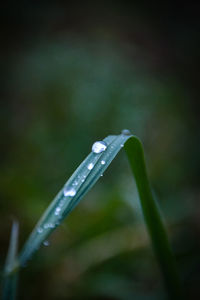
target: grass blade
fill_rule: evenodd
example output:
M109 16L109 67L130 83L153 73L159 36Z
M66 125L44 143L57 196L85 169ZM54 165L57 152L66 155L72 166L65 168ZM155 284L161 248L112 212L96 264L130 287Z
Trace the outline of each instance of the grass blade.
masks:
M134 175L138 191L142 209L144 218L153 246L156 255L160 264L164 277L166 286L168 291L170 295L170 299L180 299L180 285L179 278L176 267L175 260L170 247L167 235L157 204L153 198L150 186L147 175L142 144L138 138L133 135L126 143L124 148L128 157L129 162Z
M162 221L158 208L152 194L146 171L142 145L139 139L135 136L130 135L129 131L125 130L119 136L108 136L103 140L107 146L106 150L100 153L95 153L91 152L81 164L66 183L47 209L33 230L30 236L25 244L19 257L20 265L25 265L34 253L79 202L83 197L93 186L112 161L123 146L125 145L125 150L129 160L136 182L144 217L152 242L154 249L164 275L165 281L169 291L171 298L176 299L180 297L180 286L174 258L171 251L168 240L165 228Z
M47 209L35 227L21 252L19 259L21 265L25 265L34 253L64 219L73 209L79 202L83 197L92 187L100 177L120 150L121 148L129 137L128 135L123 134L116 136L108 136L102 141L105 142L107 146L106 150L100 153L95 153L91 152L72 175Z
M13 300L16 298L16 294L18 275L18 270L16 261L18 244L18 237L19 227L18 222L14 221L12 227L10 241L8 252L5 265L4 272L4 278L2 286L3 288L3 292L2 299L5 300Z

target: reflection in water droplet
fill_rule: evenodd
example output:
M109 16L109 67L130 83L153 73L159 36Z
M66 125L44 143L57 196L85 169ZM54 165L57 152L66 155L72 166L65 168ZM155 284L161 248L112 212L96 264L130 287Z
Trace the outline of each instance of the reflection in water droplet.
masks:
M106 150L107 146L105 142L103 141L98 141L94 143L92 147L92 152L95 153L100 153Z
M94 165L95 164L91 163L87 166L88 170L89 170L93 169Z
M78 181L75 180L73 184L71 185L76 186L78 185Z
M49 246L50 242L49 244L49 241L44 241L43 244L45 246Z
M76 195L76 190L74 188L66 187L65 187L63 191L65 197L66 196L71 196L72 197Z
M121 134L126 135L131 135L131 132L127 129L123 129L125 130L122 130Z
M59 214L61 210L61 208L60 207L56 207L55 212L54 214L56 215L60 215Z
M43 231L43 230L40 226L37 230L38 233L42 233Z
M45 223L43 227L45 228L43 229L47 229L50 228L50 224L49 223Z
M101 163L103 166L105 164L105 160L102 160Z

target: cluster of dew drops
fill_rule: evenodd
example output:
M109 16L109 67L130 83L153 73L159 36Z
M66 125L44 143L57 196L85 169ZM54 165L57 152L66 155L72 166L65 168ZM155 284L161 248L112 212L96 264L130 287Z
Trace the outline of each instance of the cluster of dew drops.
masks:
M107 146L107 144L103 141L96 141L92 146L92 152L96 154L98 154L106 150ZM76 195L76 191L74 187L65 187L63 191L65 197L68 196L72 197ZM87 166L88 171L89 170L92 170L94 166L94 164L93 163L89 163ZM78 180L75 180L72 186L74 186L78 185ZM81 182L84 182L86 176L82 176L84 177L81 180ZM103 164L104 166L105 162L103 159L101 162L102 166ZM80 176L78 176L78 179L80 179Z
M92 152L96 154L102 153L103 152L107 149L107 145L106 142L102 141L96 141L92 146ZM78 179L80 179L80 175L79 175L77 180L75 180L71 187L66 186L63 190L64 197L74 197L76 194L76 189L73 187L78 185ZM38 233L42 233L44 229L53 228L54 228L59 224L58 222L54 224L52 223L45 223L43 227L38 227L37 231ZM54 214L55 216L59 216L61 212L65 200L63 198L55 209ZM125 129L126 130L122 130L121 134L125 135L129 135L131 134L129 130ZM94 164L93 163L89 163L87 166L88 171L89 170L92 170L94 166ZM50 245L49 244L48 240L43 243L46 246ZM104 165L106 164L105 160L101 160L101 164ZM84 176L81 180L81 182L84 182L86 176ZM121 148L122 147L125 145L121 144Z
M103 141L96 141L92 146L92 152L96 154L98 154L106 150L107 148L107 144ZM67 197L74 197L76 194L76 188L75 190L74 186L78 185L78 180L75 180L71 187L64 187L63 192L64 196ZM57 224L54 225L53 223L45 223L43 229L42 227L38 227L37 231L38 233L42 233L44 229L52 228L56 228L55 227ZM64 204L64 199L60 201L59 205L55 208L54 215L58 216L61 213L62 207ZM87 167L88 170L92 170L94 166L94 164L93 163L89 163ZM47 247L49 243L46 240L43 244ZM103 165L106 163L103 159L101 162L102 166ZM85 175L81 180L81 182L84 182L85 180ZM80 179L80 178L81 177L77 178Z

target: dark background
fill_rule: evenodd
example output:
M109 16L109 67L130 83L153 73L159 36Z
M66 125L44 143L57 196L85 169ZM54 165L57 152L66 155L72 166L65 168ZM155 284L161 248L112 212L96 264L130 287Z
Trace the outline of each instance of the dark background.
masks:
M89 152L94 141L99 140L110 134L118 134L124 128L128 128L143 141L150 179L154 192L163 212L180 273L186 299L196 299L200 297L200 252L199 128L199 48L200 36L199 5L192 3L159 3L115 1L80 2L56 1L6 1L0 10L1 52L1 171L0 175L1 195L0 226L0 263L3 268L7 250L12 219L17 218L20 223L20 248L45 209L68 178ZM125 155L122 151L99 182L51 237L49 247L42 247L23 271L20 278L19 299L107 299L111 300L146 299L165 299L161 275L148 238L142 217L136 189Z

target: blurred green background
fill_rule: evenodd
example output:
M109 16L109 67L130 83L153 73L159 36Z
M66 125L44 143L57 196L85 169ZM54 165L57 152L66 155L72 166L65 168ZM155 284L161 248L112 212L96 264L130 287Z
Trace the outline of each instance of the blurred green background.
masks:
M184 287L184 293L188 299L200 299L200 263L199 142L198 118L199 72L199 5L189 4L180 6L154 3L115 1L101 2L35 1L7 1L1 11L1 63L2 67L1 86L1 166L0 181L1 199L0 222L0 263L3 268L8 245L12 219L17 218L20 223L20 248L44 210L75 169L90 151L94 141L99 140L110 134L117 134L126 127L143 141L150 179L154 193L162 209ZM166 299L161 275L146 232L135 185L123 150L92 190L51 237L49 247L43 246L21 273L19 293L19 299L75 299L121 300L138 299Z

